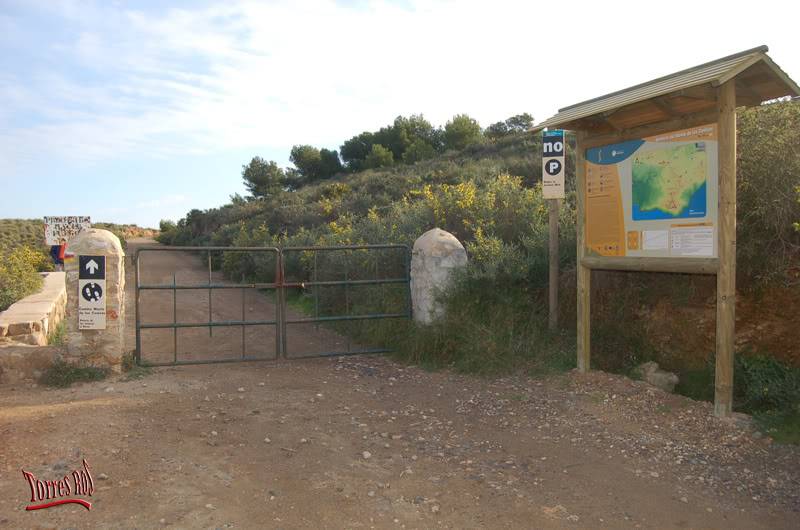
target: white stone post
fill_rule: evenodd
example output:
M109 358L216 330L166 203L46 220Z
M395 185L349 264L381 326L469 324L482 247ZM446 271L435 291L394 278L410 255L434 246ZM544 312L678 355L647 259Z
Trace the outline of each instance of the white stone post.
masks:
M108 367L117 372L121 370L121 362L124 349L125 319L125 286L124 253L119 240L112 232L100 229L91 229L78 234L69 242L68 252L76 256L65 263L66 278L67 302L66 312L67 340L66 360L83 365ZM106 325L105 329L89 330L80 330L78 326L79 298L79 277L78 264L80 255L105 256L105 271Z
M413 315L416 322L424 324L429 324L443 315L444 309L436 301L436 294L446 288L450 282L453 271L467 265L467 254L462 244L451 234L437 227L428 231L416 240L413 247L410 274Z

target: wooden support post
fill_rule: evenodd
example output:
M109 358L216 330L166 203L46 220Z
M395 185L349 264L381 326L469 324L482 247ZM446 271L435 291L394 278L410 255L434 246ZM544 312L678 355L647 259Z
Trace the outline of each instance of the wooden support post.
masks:
M735 80L730 80L720 86L717 106L719 135L718 142L719 166L718 235L718 255L719 267L717 277L716 348L715 390L715 401L714 414L719 417L729 417L732 412L734 354L735 338L736 268L736 95Z
M583 373L588 372L590 368L590 303L591 281L591 269L582 264L585 253L585 152L583 145L584 133L579 132L576 141L576 184L577 206L577 369Z
M548 199L549 207L549 316L548 327L551 332L555 332L558 327L558 292L559 270L559 199Z

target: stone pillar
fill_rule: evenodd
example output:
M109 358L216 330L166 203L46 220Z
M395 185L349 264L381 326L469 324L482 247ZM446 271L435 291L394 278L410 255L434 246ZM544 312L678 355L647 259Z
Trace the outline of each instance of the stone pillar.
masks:
M121 370L121 362L124 349L125 308L125 286L124 253L119 240L112 232L100 229L91 229L74 236L69 243L68 252L76 256L65 264L66 277L67 303L66 311L67 343L66 360L82 365L108 367L117 372ZM80 255L104 255L106 260L106 330L78 330L79 277L78 264Z
M445 289L449 283L454 270L467 265L467 254L462 244L451 234L437 227L428 231L416 240L413 247L410 274L412 302L414 320L419 323L428 324L443 315L443 308L437 303L435 298L438 292Z

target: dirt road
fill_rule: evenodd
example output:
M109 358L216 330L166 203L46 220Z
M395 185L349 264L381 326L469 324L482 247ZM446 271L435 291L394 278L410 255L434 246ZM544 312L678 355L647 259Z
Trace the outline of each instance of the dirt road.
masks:
M518 377L490 380L401 366L379 356L157 368L142 379L128 380L123 376L58 391L26 385L0 387L0 528L686 528L765 529L796 528L800 499L800 456L795 448L779 447L745 427L712 419L709 406L664 393L640 383L598 372L583 376L572 373L540 380ZM91 512L72 504L26 513L31 493L21 468L51 481L79 467L83 458L90 464L95 484ZM242 311L240 298L226 309L221 300L217 310Z

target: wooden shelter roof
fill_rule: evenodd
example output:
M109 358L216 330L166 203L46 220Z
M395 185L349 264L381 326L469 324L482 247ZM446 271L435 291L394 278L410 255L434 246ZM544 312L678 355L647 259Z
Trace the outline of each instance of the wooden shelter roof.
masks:
M800 96L800 87L766 54L768 46L761 46L684 70L615 92L559 109L557 114L537 125L534 129L555 128L583 131L597 134L612 133L644 125L681 118L685 116L714 110L716 105L717 87L729 80L735 79L737 106L752 106L770 100L786 96Z

